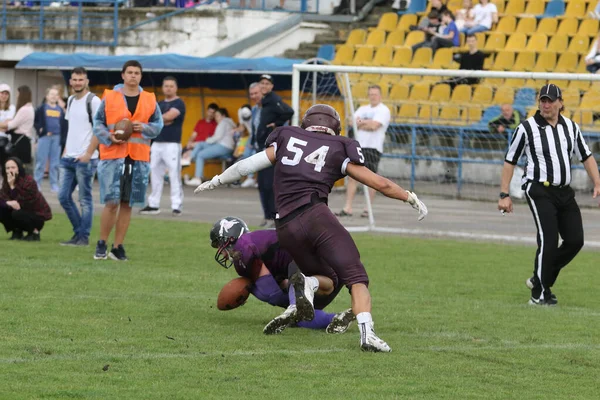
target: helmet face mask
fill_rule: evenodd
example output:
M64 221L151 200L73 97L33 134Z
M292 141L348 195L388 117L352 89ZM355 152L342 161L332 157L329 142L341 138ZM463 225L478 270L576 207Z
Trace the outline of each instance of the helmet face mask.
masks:
M331 106L324 104L315 104L308 109L304 115L301 125L301 128L309 131L326 133L332 135L340 135L341 131L341 120L338 112Z
M234 264L234 254L233 247L239 237L245 233L249 232L249 229L244 221L236 217L224 217L213 225L213 227L210 232L211 247L216 248L215 260L218 264L227 269L232 267Z

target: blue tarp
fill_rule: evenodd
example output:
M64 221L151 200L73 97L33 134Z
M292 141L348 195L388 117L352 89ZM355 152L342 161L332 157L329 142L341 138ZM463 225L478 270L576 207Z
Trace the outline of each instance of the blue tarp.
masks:
M126 55L118 56L107 56L84 53L77 53L69 55L39 52L30 54L24 58L16 65L16 69L60 70L67 74L73 67L82 66L89 71L88 76L93 84L112 84L120 79L121 66L127 61L133 59L137 60L142 64L144 72L141 86L160 86L163 78L168 75L175 75L178 79L180 87L200 86L218 89L241 89L246 88L262 74L267 73L275 76L276 89L281 90L290 89L291 83L292 65L304 61L272 57L252 59L244 59L229 57L208 57L204 58L170 54L135 56ZM286 75L278 78L277 75Z

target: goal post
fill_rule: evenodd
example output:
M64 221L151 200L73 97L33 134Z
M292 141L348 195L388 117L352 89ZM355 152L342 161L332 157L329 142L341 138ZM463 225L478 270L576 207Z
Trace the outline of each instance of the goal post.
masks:
M496 201L504 154L513 132L509 129L504 131L493 122L510 104L521 121L537 111L537 93L543 85L550 82L558 85L562 89L565 108L563 113L579 124L589 146L597 156L600 148L600 75L579 73L516 72L397 68L328 65L322 61L309 60L305 63L293 65L292 88L293 125L298 125L303 114L310 105L320 103L331 104L341 115L344 135L352 128L356 131L353 113L360 105L368 104L367 88L374 83L382 88L382 102L391 110L391 122L387 132L379 169L380 174L417 193L425 199L433 197L454 198L485 201ZM377 225L377 203L370 205L367 190L363 190L365 196L364 205L370 217L358 226L353 226L353 231L390 231ZM582 165L575 162L572 187L577 190L588 190L591 184ZM520 190L518 171L510 190Z

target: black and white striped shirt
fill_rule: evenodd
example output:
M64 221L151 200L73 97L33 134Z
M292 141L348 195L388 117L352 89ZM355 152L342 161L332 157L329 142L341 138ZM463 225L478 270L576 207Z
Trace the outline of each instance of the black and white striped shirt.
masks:
M579 126L570 119L560 115L557 125L553 127L538 113L522 122L516 129L505 157L505 161L511 164L516 165L524 151L527 159L525 176L522 181L547 182L554 186L562 186L569 185L571 181L571 158L575 153L582 162L592 155L583 137Z

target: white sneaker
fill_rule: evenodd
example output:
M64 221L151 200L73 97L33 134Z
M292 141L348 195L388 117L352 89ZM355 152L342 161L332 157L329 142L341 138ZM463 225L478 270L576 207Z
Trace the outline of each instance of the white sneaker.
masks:
M326 327L326 332L330 334L338 334L345 333L351 325L356 318L351 308L335 315L332 320L330 324Z
M242 189L243 188L247 188L254 187L255 184L256 186L256 181L252 178L248 178L240 185Z
M181 165L182 167L191 165L191 160L187 158L182 158L181 161Z
M267 335L278 334L282 332L286 328L292 324L296 322L297 312L296 305L290 305L282 314L276 317L267 324L263 329L263 333Z
M368 327L368 324L361 324L360 330L361 334L361 348L363 351L374 352L390 352L392 351L388 344L377 336L374 331L372 325Z
M194 177L194 178L187 180L184 181L185 185L190 186L196 187L203 183L202 182L200 178Z
M314 289L307 284L305 277L299 270L290 277L290 283L294 286L295 293L297 312L297 321L310 321L314 319L314 307L313 303L314 297Z

